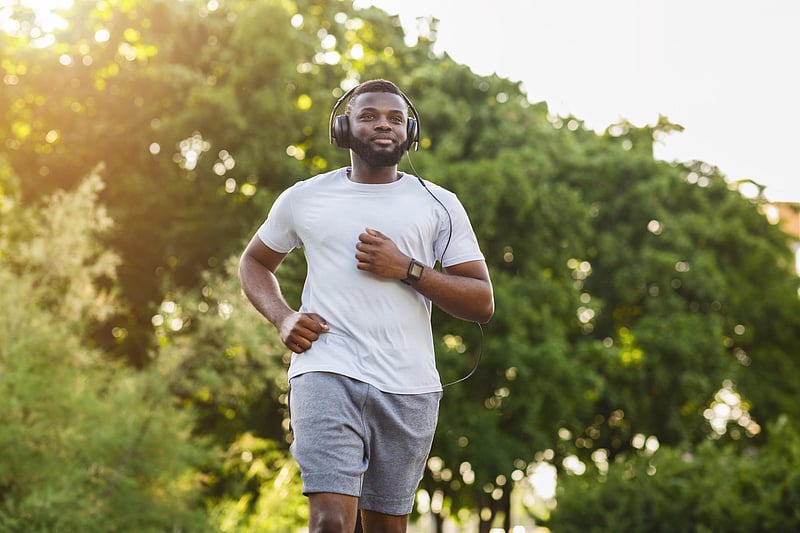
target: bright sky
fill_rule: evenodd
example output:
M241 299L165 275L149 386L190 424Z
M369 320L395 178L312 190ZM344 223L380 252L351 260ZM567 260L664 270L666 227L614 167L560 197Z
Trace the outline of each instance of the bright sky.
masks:
M800 172L796 161L800 143L800 2L785 0L356 0L356 6L374 5L392 14L399 14L408 34L415 34L417 17L431 15L439 19L437 48L480 75L496 74L521 83L532 102L546 101L552 113L563 115L571 113L599 132L623 118L639 125L655 123L660 113L686 128L683 133L673 133L656 147L656 157L669 161L698 159L717 166L732 181L751 179L765 186L768 200L800 202Z

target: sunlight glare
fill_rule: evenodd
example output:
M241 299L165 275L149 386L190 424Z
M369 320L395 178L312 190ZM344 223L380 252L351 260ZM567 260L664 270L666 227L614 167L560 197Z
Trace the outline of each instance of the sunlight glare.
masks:
M529 480L533 488L536 495L543 500L548 500L555 497L557 485L557 470L553 465L547 462L542 462L535 465L532 472L529 476Z
M568 471L574 474L579 475L583 475L586 470L586 466L578 457L574 455L570 455L565 458L562 462L563 467Z
M32 25L26 21L21 23L16 20L10 18L11 7L7 5L0 5L0 30L10 35L24 35L33 39L30 46L37 47L44 47L50 45L54 40L51 32L66 29L68 25L67 21L54 11L68 9L73 6L73 0L18 0L18 6L30 9L34 12L34 20Z
M732 422L744 430L747 436L753 437L761 432L761 426L751 418L747 403L743 401L741 396L734 388L733 384L730 380L726 380L721 388L715 395L710 405L703 413L704 418L708 421L713 431L712 438L718 438L727 433L729 424ZM730 433L733 439L740 438L739 429L734 426Z
M95 41L99 43L107 42L110 38L110 32L106 29L103 28L96 31L94 35Z

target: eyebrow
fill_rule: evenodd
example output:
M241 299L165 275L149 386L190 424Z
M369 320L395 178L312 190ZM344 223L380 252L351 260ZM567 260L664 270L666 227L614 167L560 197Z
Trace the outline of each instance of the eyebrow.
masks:
M381 109L376 107L371 106L362 108L358 111L359 113L367 111L376 112L382 111L381 110ZM392 109L391 109L387 112L392 113L404 114L408 111L402 109L396 108Z

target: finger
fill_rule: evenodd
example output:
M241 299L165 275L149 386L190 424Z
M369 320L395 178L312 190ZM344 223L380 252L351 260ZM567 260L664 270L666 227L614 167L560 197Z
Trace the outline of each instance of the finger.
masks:
M305 347L303 342L294 342L290 347L291 350L296 353L302 353L306 351L311 345L311 343L308 343Z
M326 320L318 314L314 313L309 313L307 316L315 321L315 322L319 327L321 331L327 331L330 329L328 324Z
M321 328L317 322L308 321L295 331L295 341L305 348L308 348L312 342L318 339Z
M372 271L373 269L372 263L371 263L367 261L363 261L359 260L356 266L358 270L367 271Z
M366 244L374 244L380 241L380 237L373 235L369 233L361 233L359 236L359 242Z
M287 339L286 346L293 351L299 353L308 349L313 344L313 340L310 339L300 334L296 334Z
M366 231L369 235L383 239L387 237L377 230L368 227L367 226Z

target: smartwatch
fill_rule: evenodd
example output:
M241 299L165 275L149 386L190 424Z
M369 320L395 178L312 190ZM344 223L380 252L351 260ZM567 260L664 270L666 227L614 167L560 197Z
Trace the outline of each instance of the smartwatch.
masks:
M424 269L424 265L415 259L412 258L409 264L407 272L407 276L403 283L409 284L420 280L422 274Z

